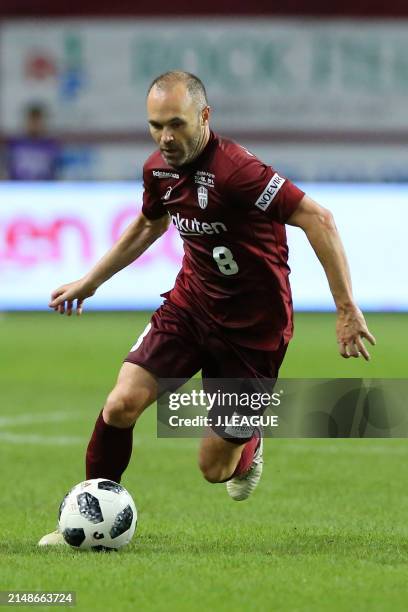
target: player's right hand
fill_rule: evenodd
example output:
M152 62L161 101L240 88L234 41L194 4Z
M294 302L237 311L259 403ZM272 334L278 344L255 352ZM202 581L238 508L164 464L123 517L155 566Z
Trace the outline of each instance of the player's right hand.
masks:
M376 343L375 337L369 331L364 317L360 309L354 303L348 307L340 310L337 315L336 330L338 345L341 356L347 359L351 357L357 358L361 355L366 361L370 361L370 355L362 340L366 339L373 347Z
M62 314L72 315L75 300L77 300L76 305L76 314L81 316L83 307L83 300L94 295L96 288L90 286L83 278L79 280L75 281L61 286L52 292L49 307Z

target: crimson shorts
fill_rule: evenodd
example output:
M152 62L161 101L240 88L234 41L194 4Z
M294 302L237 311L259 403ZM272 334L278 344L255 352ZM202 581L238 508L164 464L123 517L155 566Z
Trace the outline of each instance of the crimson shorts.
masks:
M153 315L151 321L124 360L141 366L158 378L167 379L171 378L188 379L202 369L202 378L267 378L276 379L287 348L283 340L279 348L274 351L258 350L237 345L227 339L211 322L194 317L187 311L166 300Z
M203 387L206 391L216 391L217 379L223 379L223 390L237 391L232 379L240 379L240 389L251 391L258 390L259 379L268 379L268 391L272 390L287 348L283 340L277 351L265 351L239 346L230 341L208 321L194 317L187 311L166 300L164 304L154 313L150 322L125 359L125 361L139 365L157 377L165 386L159 387L159 393L176 389L200 370L202 371ZM234 443L241 444L252 438L256 428L249 429L240 427L210 426L220 436ZM219 423L218 416L225 417L225 408L214 404L208 415L213 423ZM250 410L232 406L227 414L245 414ZM259 412L263 414L266 408L261 408ZM167 379L178 379L171 382Z

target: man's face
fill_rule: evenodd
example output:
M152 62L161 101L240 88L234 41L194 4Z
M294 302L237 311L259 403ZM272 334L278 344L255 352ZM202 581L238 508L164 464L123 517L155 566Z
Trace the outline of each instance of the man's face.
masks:
M187 91L183 83L180 83L170 89L161 89L154 86L147 97L147 110L150 133L158 146L166 162L174 168L190 162L196 155L204 138L207 125L209 108L200 109Z

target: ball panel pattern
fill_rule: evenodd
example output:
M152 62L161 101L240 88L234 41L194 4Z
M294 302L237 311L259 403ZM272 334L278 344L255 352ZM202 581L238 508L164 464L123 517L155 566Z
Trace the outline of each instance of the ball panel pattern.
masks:
M91 522L95 524L102 522L104 520L99 502L97 498L88 492L77 495L77 501L80 514L85 518Z
M118 513L110 530L110 535L112 539L118 537L127 531L131 526L133 518L133 511L129 504L122 511Z
M67 502L67 499L70 493L71 492L67 492L62 501L59 507L58 516L58 520L60 520L62 511L65 506Z
M63 536L66 542L70 545L75 547L79 547L84 541L86 537L84 530L81 528L66 528L63 532Z
M119 484L113 481L109 480L105 480L98 483L98 489L106 490L114 492L119 494L120 493L124 491L124 488Z

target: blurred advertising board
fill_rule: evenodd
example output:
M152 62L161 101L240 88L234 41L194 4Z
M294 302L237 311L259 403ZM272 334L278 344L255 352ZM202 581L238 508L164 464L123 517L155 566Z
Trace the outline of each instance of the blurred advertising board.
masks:
M50 292L59 285L80 278L115 241L141 208L142 183L70 183L36 184L0 183L0 310L46 309ZM333 212L349 257L355 295L361 307L368 310L408 310L408 288L406 227L408 223L408 186L379 184L309 184L300 185L310 196ZM102 286L86 306L90 309L152 309L161 302L160 294L172 287L182 259L182 245L175 228L171 226L166 234L155 243L140 259ZM324 273L303 232L296 228L288 227L292 287L295 307L299 310L326 310L334 308Z
M408 147L402 144L394 145L355 144L350 146L337 143L322 145L316 142L300 143L275 142L271 143L257 142L249 138L240 139L240 144L284 175L296 181L319 182L408 182ZM154 149L153 139L150 144L136 144L98 143L86 145L65 147L62 163L61 175L63 180L100 180L104 181L133 180L141 179L143 163Z
M308 20L236 18L178 19L174 19L5 21L1 27L0 64L2 83L0 98L0 128L7 133L20 129L22 108L30 101L41 101L50 107L56 130L123 131L145 128L145 94L150 81L164 71L178 68L197 73L207 86L211 104L214 109L214 124L217 129L266 132L276 130L384 131L406 129L406 100L408 88L408 47L407 22L399 20Z

